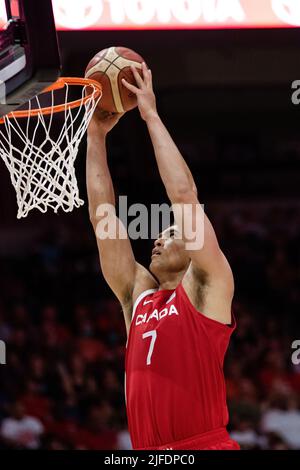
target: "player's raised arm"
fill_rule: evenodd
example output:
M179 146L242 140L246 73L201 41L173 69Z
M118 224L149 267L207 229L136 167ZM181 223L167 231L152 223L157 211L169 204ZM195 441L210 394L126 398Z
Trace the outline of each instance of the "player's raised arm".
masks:
M96 235L100 259L101 268L106 281L121 303L123 308L127 330L130 324L132 307L132 303L137 295L144 289L149 288L150 273L136 262L125 228L122 223L116 215L115 206L115 197L113 185L107 161L106 142L106 135L117 123L122 116L110 113L104 114L97 110L88 129L87 176L87 187L90 219ZM107 238L107 230L112 231Z
M193 249L188 252L192 262L191 269L186 275L195 274L194 278L207 276L207 282L219 284L220 291L224 290L225 296L230 297L233 291L233 279L230 267L219 246L215 232L208 218L203 212L198 200L197 189L191 173L187 165L159 116L156 107L156 101L153 89L151 72L143 63L143 79L133 68L137 86L132 85L123 80L123 84L136 95L141 116L145 121L147 125L154 149L159 172L172 205L176 204L179 209L186 205L191 226L195 227L197 222L202 219L202 227L204 243L199 245L198 249ZM182 215L188 216L183 210L176 210L174 215L177 226L183 227Z

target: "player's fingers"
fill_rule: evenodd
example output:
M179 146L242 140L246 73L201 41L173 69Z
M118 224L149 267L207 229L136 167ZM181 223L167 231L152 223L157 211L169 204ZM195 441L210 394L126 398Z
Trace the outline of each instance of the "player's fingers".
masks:
M151 83L152 85L152 83L153 79L152 81L153 77L152 74L152 70L150 69L148 69L148 71Z
M139 90L140 89L131 84L126 81L126 79L122 78L122 84L128 89L136 95Z
M145 83L147 87L150 87L152 82L151 77L151 73L149 69L147 67L144 61L142 64L142 70Z
M131 69L137 84L140 88L144 85L144 82L141 76L137 70L133 65L131 65Z
M149 78L148 85L149 88L153 89L153 83L152 76L152 72L149 68L148 70L148 74Z

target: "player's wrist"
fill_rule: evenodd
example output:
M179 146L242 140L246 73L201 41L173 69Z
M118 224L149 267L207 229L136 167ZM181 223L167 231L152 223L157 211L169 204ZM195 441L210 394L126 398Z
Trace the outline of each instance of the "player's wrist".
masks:
M144 114L144 121L145 119L146 123L150 123L151 121L155 121L160 119L157 111L155 110L151 110Z

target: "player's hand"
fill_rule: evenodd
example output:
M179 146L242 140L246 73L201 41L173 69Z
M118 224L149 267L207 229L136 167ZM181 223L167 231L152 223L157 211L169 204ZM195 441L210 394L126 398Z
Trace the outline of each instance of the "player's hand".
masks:
M129 83L126 79L122 79L123 85L130 91L136 95L137 99L138 107L142 118L146 121L153 116L157 116L156 100L155 95L153 90L152 77L152 73L147 67L145 63L142 63L142 78L134 66L130 66L136 82L136 86Z
M95 111L92 118L88 128L88 132L90 135L94 133L98 134L102 134L104 136L113 129L113 128L119 121L124 114L125 113L115 113L106 111L98 107Z

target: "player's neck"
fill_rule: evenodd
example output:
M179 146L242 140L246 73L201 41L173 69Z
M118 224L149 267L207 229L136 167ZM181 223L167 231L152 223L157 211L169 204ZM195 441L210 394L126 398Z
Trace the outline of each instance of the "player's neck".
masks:
M159 285L159 290L171 290L176 289L176 288L180 283L185 273L183 270L182 272L176 273L167 273L162 275L158 277Z

